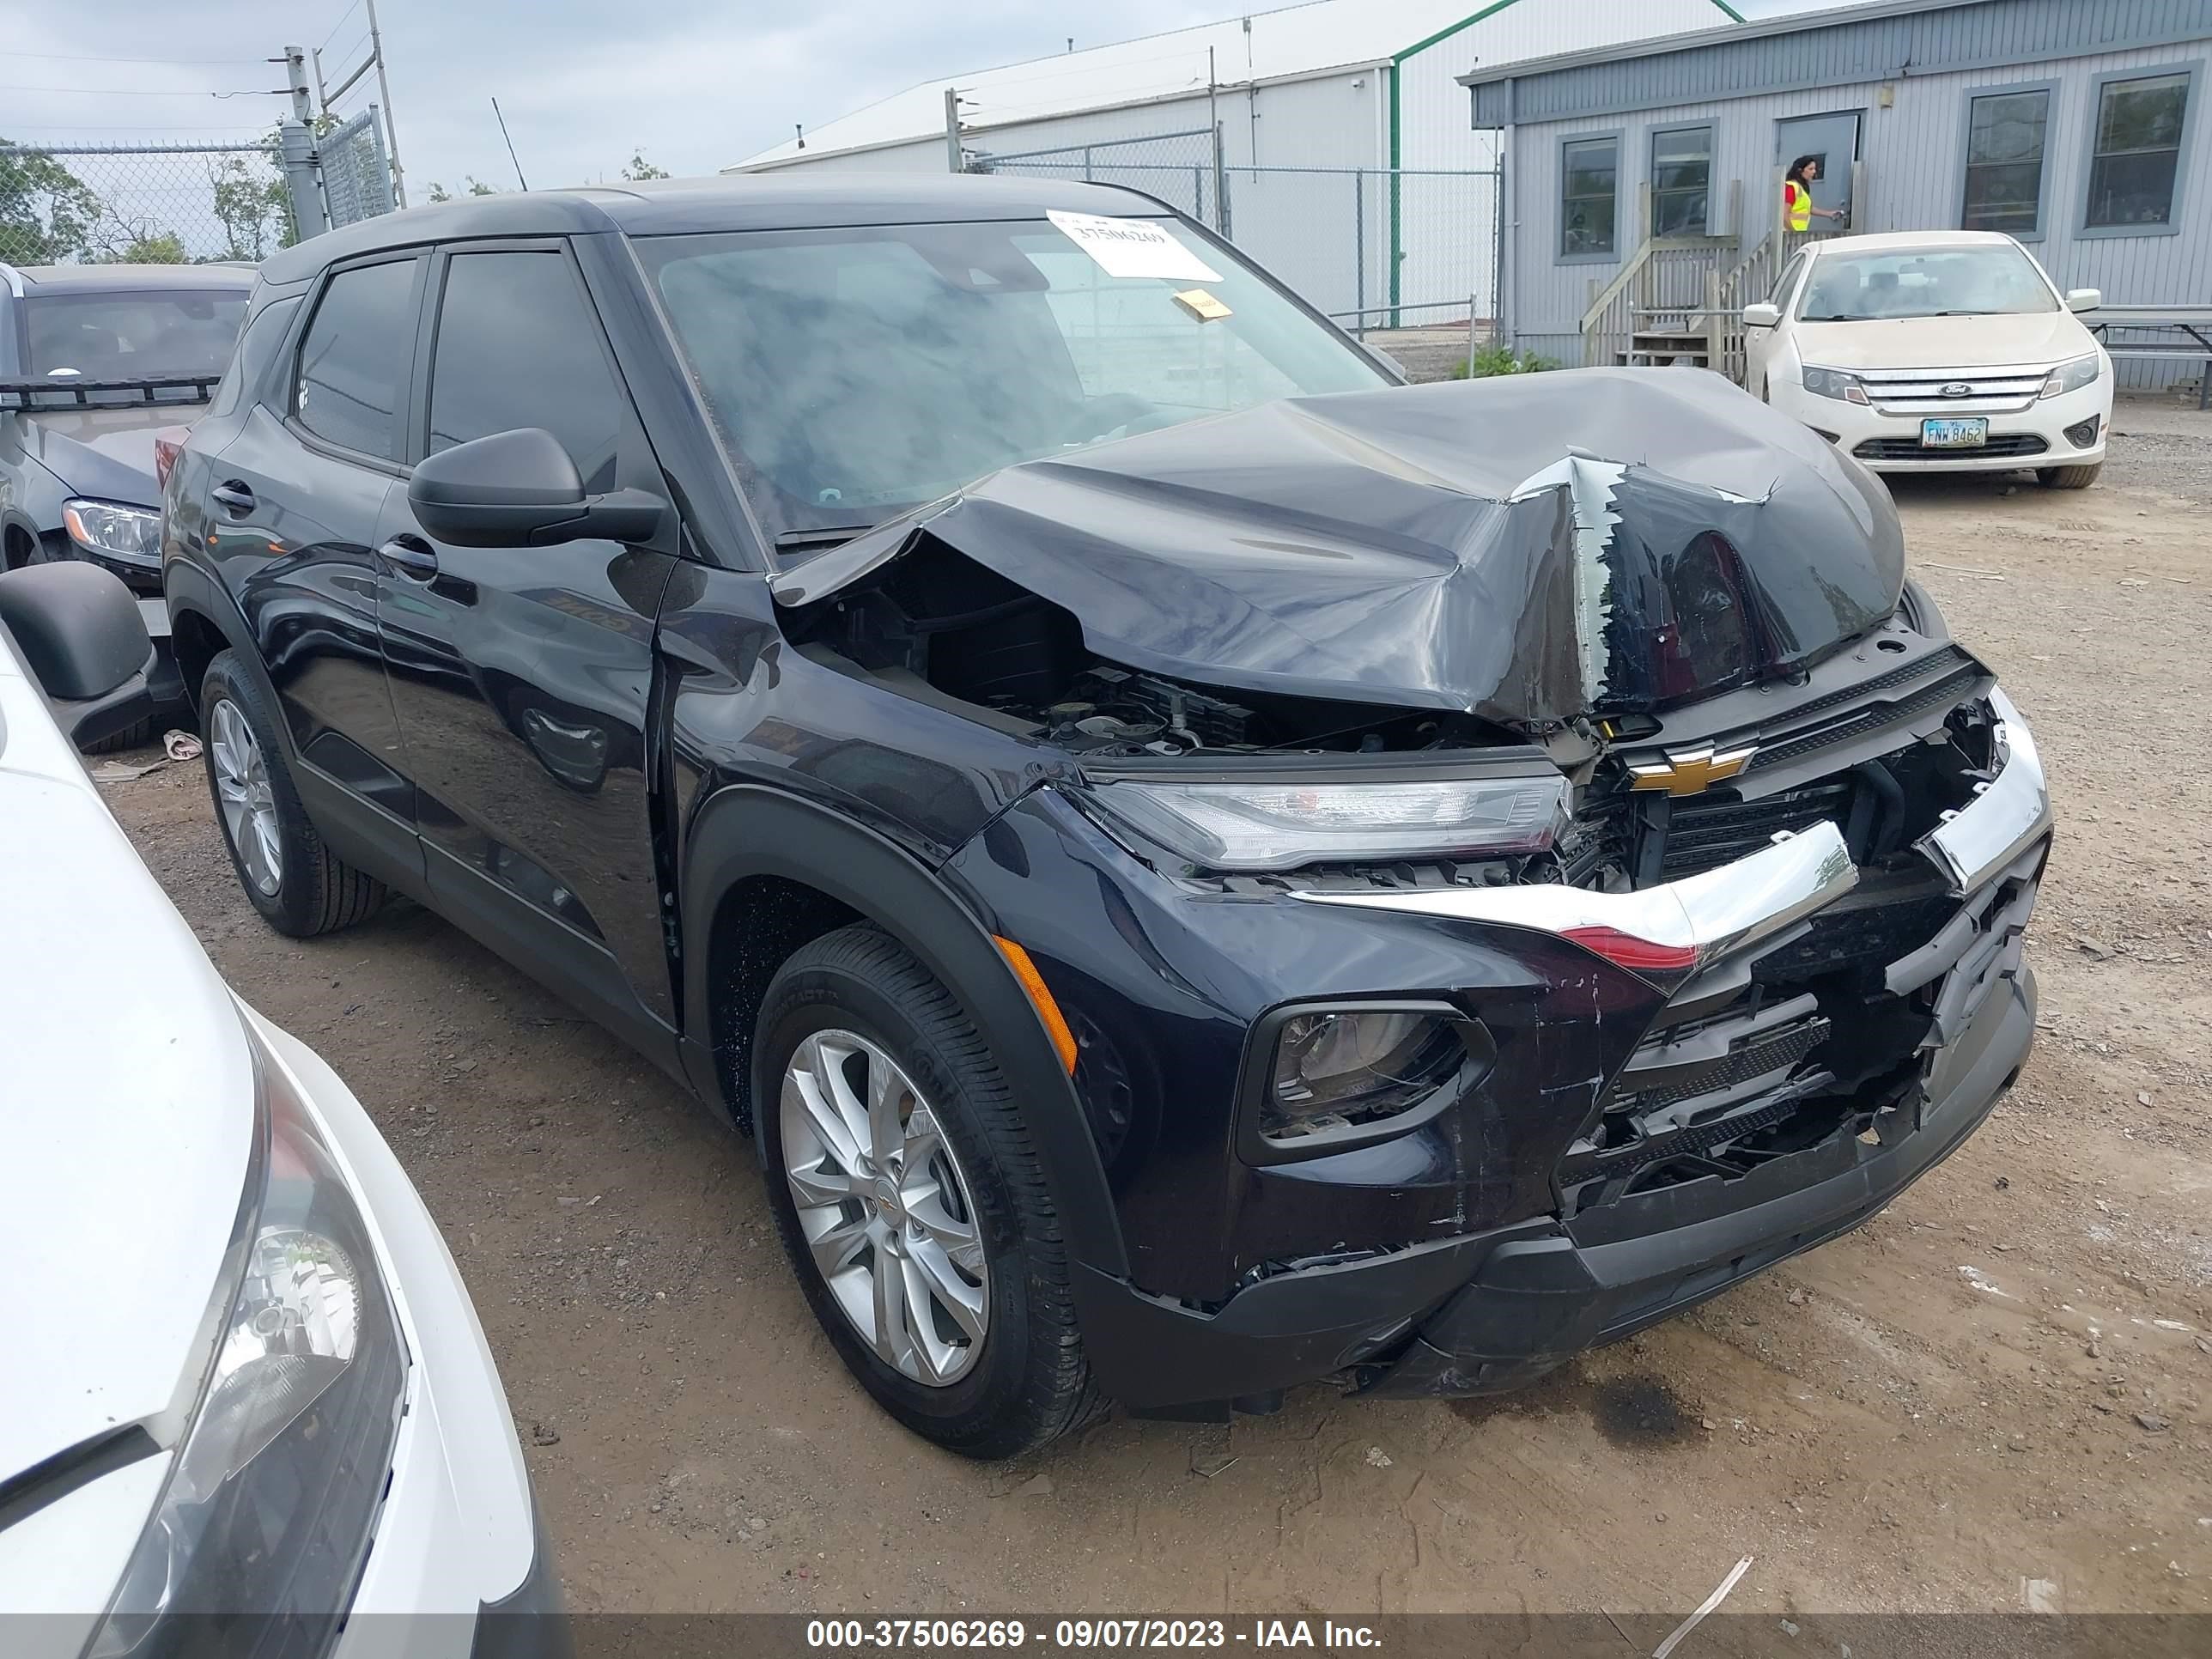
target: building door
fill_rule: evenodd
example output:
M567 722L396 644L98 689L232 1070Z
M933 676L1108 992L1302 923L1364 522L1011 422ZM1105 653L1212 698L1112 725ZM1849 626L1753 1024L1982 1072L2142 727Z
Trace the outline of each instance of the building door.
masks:
M1816 214L1810 227L1814 235L1845 234L1855 228L1852 194L1856 164L1859 158L1862 111L1850 111L1777 120L1775 212L1780 212L1781 176L1800 156L1811 155L1820 161L1820 176L1813 185L1812 198ZM1843 218L1832 219L1818 216L1820 210L1842 211Z

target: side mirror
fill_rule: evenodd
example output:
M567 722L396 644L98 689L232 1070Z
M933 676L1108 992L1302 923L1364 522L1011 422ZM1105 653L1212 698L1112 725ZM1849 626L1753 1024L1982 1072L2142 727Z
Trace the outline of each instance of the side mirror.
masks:
M1744 307L1741 318L1747 327L1771 328L1778 325L1780 319L1779 307L1771 303L1755 302Z
M432 538L457 546L521 547L592 538L631 542L651 540L658 532L667 511L666 502L646 492L630 489L586 496L574 462L555 435L543 428L526 428L488 435L430 455L415 468L408 489L408 501L419 524Z
M2094 311L2100 307L2102 301L2101 289L2091 288L2068 290L2065 295L2068 310L2076 313Z
M72 562L28 567L0 574L0 629L7 632L61 732L81 749L122 733L156 710L150 682L157 664L153 645L134 596L118 577L94 565Z

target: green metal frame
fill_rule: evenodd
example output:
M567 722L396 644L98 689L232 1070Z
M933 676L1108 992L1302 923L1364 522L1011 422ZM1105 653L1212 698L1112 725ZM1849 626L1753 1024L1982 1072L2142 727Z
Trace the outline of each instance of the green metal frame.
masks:
M1391 55L1389 97L1389 295L1392 327L1401 325L1401 267L1402 261L1401 206L1401 71L1404 64L1424 51L1512 5L1517 0L1496 0L1491 4ZM1741 24L1747 19L1725 0L1711 0L1729 21Z

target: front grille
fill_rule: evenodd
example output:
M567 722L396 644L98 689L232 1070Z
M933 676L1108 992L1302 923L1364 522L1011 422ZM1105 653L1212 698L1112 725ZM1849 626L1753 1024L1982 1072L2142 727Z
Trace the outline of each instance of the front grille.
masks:
M2023 457L2043 453L2048 447L2045 439L2035 434L1991 434L1983 446L1969 448L1926 448L1915 438L1878 438L1863 441L1856 447L1852 453L1862 459L1912 460L1939 457Z
M1797 833L1826 819L1842 824L1850 811L1852 783L1847 776L1747 802L1730 799L1687 798L1672 802L1660 863L1661 879L1672 880L1719 866L1760 850L1778 833Z
M1792 721L1833 708L1861 701L1871 693L1911 683L1938 672L1971 664L1972 659L1956 644L1947 644L1911 663L1849 685L1792 708L1787 715Z
M1874 405L1887 413L1938 416L2014 411L2027 407L2039 396L2049 369L2033 367L1874 370L1860 372L1858 376ZM1947 396L1945 388L1962 388Z
M1962 699L1978 677L1978 671L1970 667L1954 672L1894 700L1881 700L1821 729L1759 748L1747 769L1753 772L1781 765L1841 743L1849 741L1936 708L1950 707Z
M1616 1097L1612 1109L1640 1116L1702 1095L1718 1095L1748 1082L1797 1065L1826 1038L1830 1022L1817 1016L1734 1048L1726 1057L1690 1076L1662 1085Z

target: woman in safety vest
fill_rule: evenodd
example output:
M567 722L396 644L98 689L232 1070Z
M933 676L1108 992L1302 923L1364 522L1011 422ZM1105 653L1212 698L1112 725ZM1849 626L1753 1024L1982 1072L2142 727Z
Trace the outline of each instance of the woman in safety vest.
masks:
M1802 234L1809 230L1813 216L1839 221L1845 216L1841 210L1821 209L1812 204L1811 184L1821 175L1821 158L1809 155L1798 157L1787 170L1784 187L1784 224L1790 233Z

